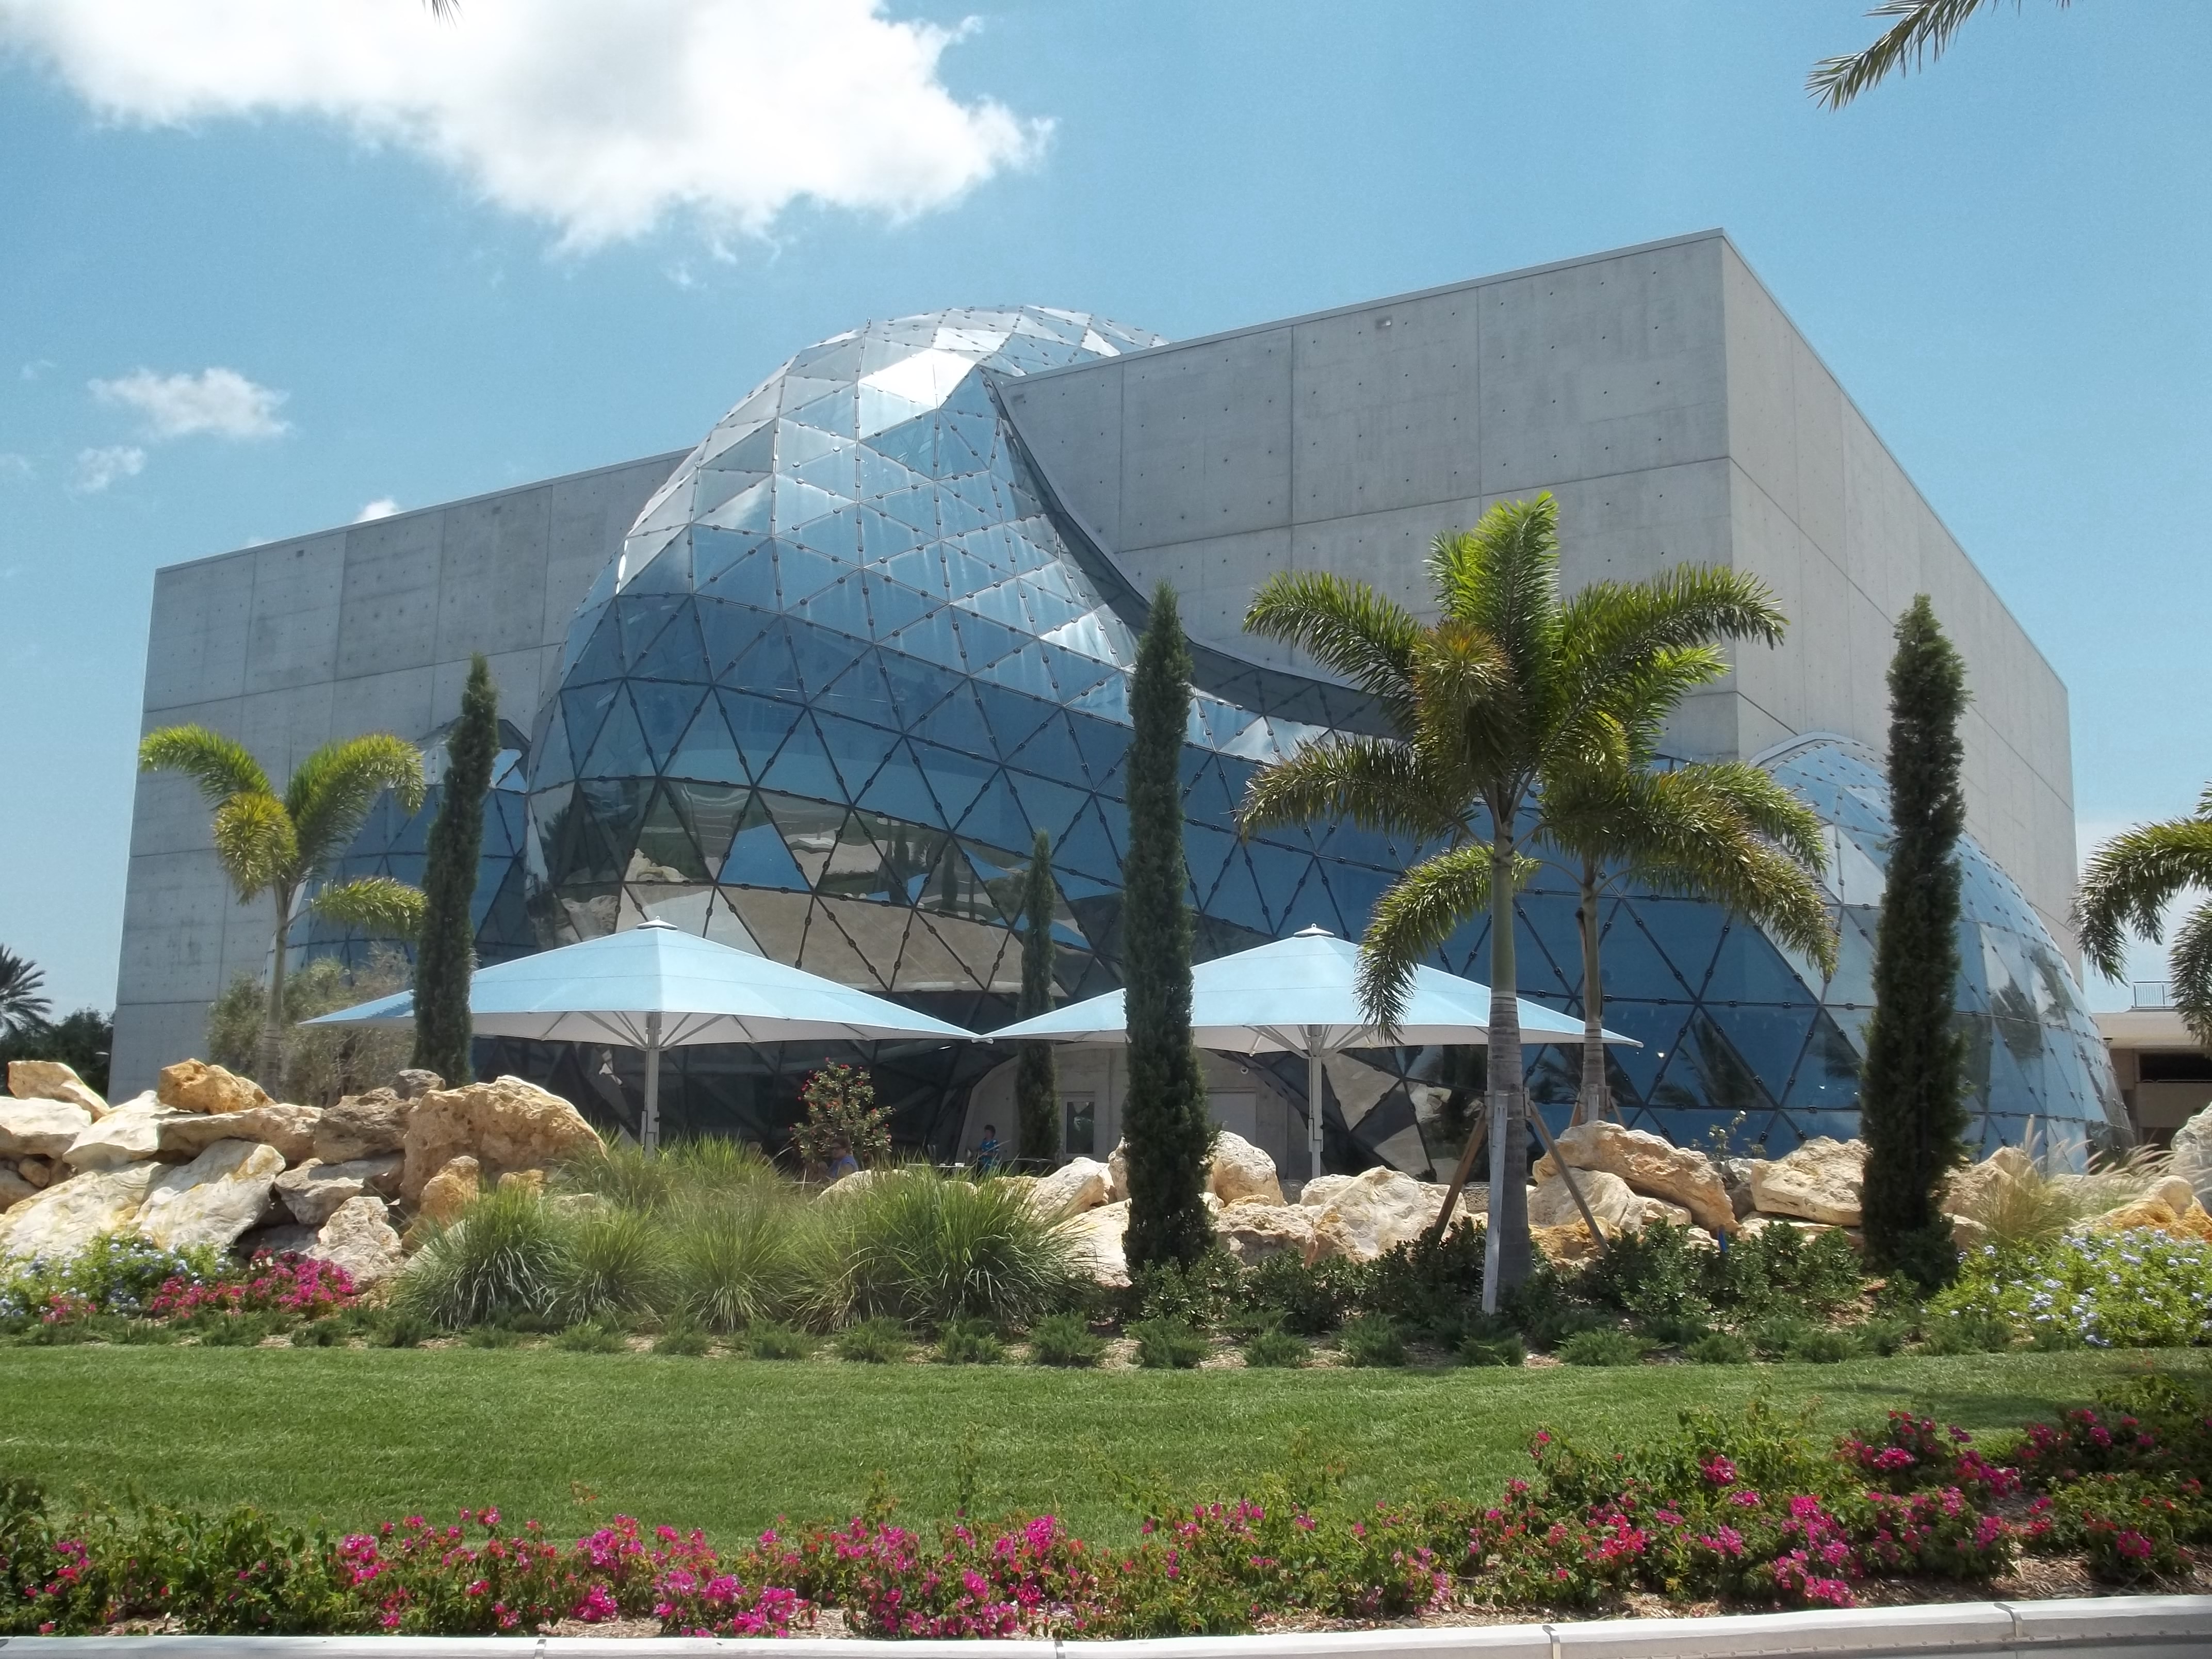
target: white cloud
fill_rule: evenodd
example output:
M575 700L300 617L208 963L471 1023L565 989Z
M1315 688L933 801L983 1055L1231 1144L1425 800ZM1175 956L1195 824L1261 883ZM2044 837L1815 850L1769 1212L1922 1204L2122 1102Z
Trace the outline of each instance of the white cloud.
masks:
M15 452L0 452L0 479L12 481L27 480L34 476L34 468L28 457Z
M969 29L882 16L883 0L470 0L453 22L434 21L426 5L398 0L0 0L0 38L45 62L100 114L121 122L169 126L221 117L306 116L332 121L370 142L391 143L446 167L493 204L556 224L567 246L582 248L645 234L673 213L694 213L707 230L763 234L786 208L800 199L898 219L942 205L999 171L1032 160L1049 134L1049 123L1020 118L993 99L957 100L938 78L940 55Z
M387 496L371 501L363 506L352 522L361 524L391 516L401 510L395 499Z
M72 490L79 495L104 492L117 478L136 476L143 470L146 457L143 449L130 446L113 446L82 450L77 457Z
M115 380L94 380L88 384L102 402L119 404L136 409L148 418L152 436L166 439L207 432L237 440L272 437L289 428L274 413L289 394L256 384L229 368L211 367L195 375L178 374L163 376L144 368Z

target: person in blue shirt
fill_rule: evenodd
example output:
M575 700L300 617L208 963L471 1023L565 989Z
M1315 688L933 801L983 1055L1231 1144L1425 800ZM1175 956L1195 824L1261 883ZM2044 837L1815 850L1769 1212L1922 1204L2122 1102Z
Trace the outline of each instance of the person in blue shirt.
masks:
M975 1162L978 1174L988 1174L993 1171L1001 1161L1001 1151L995 1124L984 1125L982 1138L976 1148Z

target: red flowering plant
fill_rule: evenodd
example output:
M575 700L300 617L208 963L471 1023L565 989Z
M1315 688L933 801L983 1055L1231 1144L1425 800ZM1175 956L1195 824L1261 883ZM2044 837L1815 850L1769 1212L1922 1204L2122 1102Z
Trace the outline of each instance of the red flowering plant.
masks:
M292 1252L277 1253L258 1251L243 1273L208 1279L176 1276L165 1280L153 1295L146 1311L155 1318L185 1319L202 1315L277 1311L311 1320L351 1307L360 1295L345 1268Z

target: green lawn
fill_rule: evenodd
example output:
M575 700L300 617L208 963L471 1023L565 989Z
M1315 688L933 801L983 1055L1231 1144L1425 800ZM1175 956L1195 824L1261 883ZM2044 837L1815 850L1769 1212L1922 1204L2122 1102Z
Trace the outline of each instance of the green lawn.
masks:
M1021 1367L866 1366L517 1351L80 1347L0 1349L0 1473L33 1476L55 1491L208 1504L249 1501L290 1519L343 1525L491 1503L563 1530L581 1521L571 1482L597 1492L602 1507L733 1539L775 1518L849 1513L880 1469L915 1519L951 1510L963 1442L975 1447L978 1510L1053 1509L1092 1537L1130 1537L1135 1527L1099 1470L1162 1475L1190 1494L1231 1496L1256 1474L1284 1467L1295 1430L1347 1466L1346 1495L1360 1502L1431 1488L1486 1493L1525 1466L1528 1437L1547 1424L1598 1444L1620 1444L1667 1428L1678 1407L1701 1401L1728 1408L1758 1395L1792 1409L1810 1401L1824 1430L1876 1419L1886 1407L1909 1404L1977 1429L2004 1427L2089 1398L2105 1381L2147 1366L2212 1377L2212 1352L2080 1353L1872 1359L1837 1365L1359 1371L1059 1372Z

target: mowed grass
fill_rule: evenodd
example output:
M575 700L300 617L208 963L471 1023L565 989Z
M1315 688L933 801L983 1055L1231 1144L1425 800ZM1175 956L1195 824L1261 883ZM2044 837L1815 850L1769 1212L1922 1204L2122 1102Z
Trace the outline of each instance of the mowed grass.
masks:
M252 1503L289 1521L342 1527L493 1504L565 1533L586 1522L576 1488L597 1495L594 1509L740 1540L776 1518L849 1515L880 1470L911 1522L950 1515L964 1477L981 1514L1051 1510L1093 1538L1129 1540L1138 1525L1109 1475L1158 1480L1189 1496L1230 1497L1290 1462L1293 1434L1305 1429L1317 1454L1345 1465L1343 1497L1356 1504L1434 1491L1487 1495L1526 1467L1529 1437L1548 1425L1595 1446L1620 1446L1666 1431L1687 1405L1735 1409L1758 1395L1788 1411L1809 1405L1823 1433L1877 1420L1887 1408L1908 1405L1978 1430L2005 1429L2093 1397L2105 1383L2146 1369L2212 1378L2212 1352L2049 1353L1870 1359L1830 1366L1158 1372L789 1363L507 1350L198 1349L79 1346L0 1349L0 1474L34 1477L54 1493L207 1505Z

